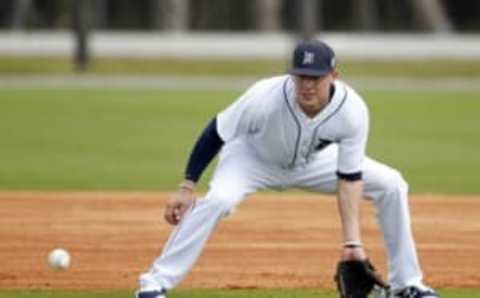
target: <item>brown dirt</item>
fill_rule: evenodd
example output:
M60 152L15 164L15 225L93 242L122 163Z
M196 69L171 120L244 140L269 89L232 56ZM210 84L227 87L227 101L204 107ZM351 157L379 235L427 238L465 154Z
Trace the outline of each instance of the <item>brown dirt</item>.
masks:
M0 288L57 288L100 289L135 288L138 274L147 269L159 252L171 229L162 219L162 213L168 194L156 193L16 193L0 193ZM200 260L186 280L182 283L182 287L203 288L321 287L333 287L332 276L339 254L340 232L335 200L329 197L293 194L262 194L250 198L242 204L236 214L224 220L209 243ZM480 220L480 196L443 196L423 195L411 197L411 203L415 235L427 282L436 287L464 287L480 285ZM386 271L384 251L371 204L364 202L362 220L364 239L372 259L384 276ZM56 247L68 248L73 259L70 270L58 272L49 268L46 262L49 251Z

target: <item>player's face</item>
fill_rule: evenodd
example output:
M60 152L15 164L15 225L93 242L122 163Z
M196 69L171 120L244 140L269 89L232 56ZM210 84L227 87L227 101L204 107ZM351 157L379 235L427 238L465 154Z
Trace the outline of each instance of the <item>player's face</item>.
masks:
M294 78L296 89L296 99L298 103L307 115L312 117L322 110L323 107L328 103L330 94L330 86L334 81L336 77L336 72L333 71L325 75L319 77L307 76L294 76Z

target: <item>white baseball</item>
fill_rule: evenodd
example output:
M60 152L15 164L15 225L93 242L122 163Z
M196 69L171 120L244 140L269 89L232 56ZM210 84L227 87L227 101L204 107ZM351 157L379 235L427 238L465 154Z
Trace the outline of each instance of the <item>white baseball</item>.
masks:
M67 250L61 248L57 248L57 249L52 250L49 255L48 260L49 264L52 268L62 270L67 269L70 265L71 259L70 255Z

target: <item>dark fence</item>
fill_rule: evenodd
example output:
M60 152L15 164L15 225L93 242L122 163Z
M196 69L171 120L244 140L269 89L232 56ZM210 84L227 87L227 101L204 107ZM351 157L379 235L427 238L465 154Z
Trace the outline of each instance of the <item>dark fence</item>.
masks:
M224 31L228 30L241 31L263 30L268 31L294 31L302 26L301 11L307 4L315 17L313 21L316 30L342 31L360 30L365 31L438 31L453 30L463 32L474 32L480 30L480 1L428 0L251 0L240 1L235 0L80 0L92 3L93 28L111 30L157 30ZM0 29L69 29L73 23L75 0L2 0L0 4Z

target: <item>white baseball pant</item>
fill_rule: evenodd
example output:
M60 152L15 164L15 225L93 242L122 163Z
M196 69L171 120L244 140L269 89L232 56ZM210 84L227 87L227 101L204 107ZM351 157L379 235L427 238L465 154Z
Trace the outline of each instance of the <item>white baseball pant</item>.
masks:
M246 143L240 141L227 144L223 148L208 192L204 198L199 200L187 211L179 225L174 229L161 254L154 262L150 270L140 276L140 290L147 290L163 288L168 290L174 287L184 278L196 261L209 237L222 217L227 215L248 195L258 190L267 188L278 189L297 187L323 193L334 193L336 189L337 145L331 145L315 155L312 161L302 168L284 170L260 161ZM408 286L422 286L422 274L418 261L412 233L408 203L408 186L398 171L371 159L367 158L364 163L363 176L365 198L373 201L376 208L378 221L386 244L389 269L389 280L393 290Z

